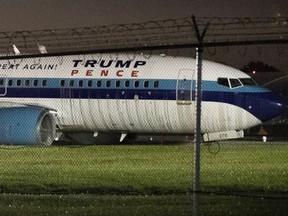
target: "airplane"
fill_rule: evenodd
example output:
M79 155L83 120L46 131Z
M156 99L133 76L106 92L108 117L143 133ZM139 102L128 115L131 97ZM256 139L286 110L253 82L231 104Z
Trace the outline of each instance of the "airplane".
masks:
M135 139L139 135L194 135L196 113L195 108L196 62L195 58L160 55L146 56L142 54L95 54L85 55L48 56L0 61L0 144L7 145L50 145L56 140L68 140L82 144L113 144ZM286 106L284 99L278 94L256 84L250 76L236 69L226 65L210 61L203 60L202 84L201 131L204 141L218 140L243 137L243 130L263 123L281 114Z

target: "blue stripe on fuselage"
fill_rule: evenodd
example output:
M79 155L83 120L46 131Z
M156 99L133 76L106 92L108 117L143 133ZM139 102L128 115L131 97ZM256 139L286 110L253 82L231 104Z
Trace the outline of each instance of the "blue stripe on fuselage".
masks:
M177 80L158 80L144 79L138 80L138 87L134 86L136 79L126 79L120 80L120 85L116 88L116 79L106 79L101 79L101 87L97 87L97 83L100 79L96 80L88 79L47 79L45 86L41 86L41 82L46 79L41 78L35 87L33 83L36 78L13 78L13 82L12 85L7 87L7 94L2 97L9 98L50 98L54 99L71 98L80 99L130 99L132 100L136 98L141 100L176 100L177 90L176 92ZM240 107L251 113L258 118L262 120L263 117L257 105L255 98L260 98L269 91L269 90L256 86L244 86L232 89L218 84L214 81L202 81L202 100L204 101L226 103ZM184 85L183 89L192 87L192 95L195 95L195 82L187 81ZM159 81L159 86L154 87L154 81ZM110 87L104 87L108 80L110 81ZM25 86L25 80L30 80L29 85ZM149 87L145 86L144 81L149 81ZM129 81L129 87L124 86L126 81ZM21 84L17 87L17 80L21 80ZM73 80L73 86L71 86L71 80ZM79 81L83 83L79 87ZM188 94L189 96L189 90L187 90ZM65 81L63 86L63 80Z

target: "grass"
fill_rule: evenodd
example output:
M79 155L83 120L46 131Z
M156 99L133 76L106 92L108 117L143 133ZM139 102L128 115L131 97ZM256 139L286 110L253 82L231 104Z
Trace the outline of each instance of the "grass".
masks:
M78 148L72 148L60 146L44 148L7 148L0 150L0 191L7 193L70 193L125 194L158 194L185 193L192 190L192 155L191 146L93 146Z
M183 194L191 192L193 187L193 145L188 145L127 145L123 146L97 146L75 147L62 146L40 147L0 147L0 193L54 193L69 194L73 193L112 194L124 194L128 195L147 194ZM275 192L284 193L288 192L288 145L281 143L265 144L258 142L223 142L219 144L203 145L201 149L201 186L204 191L228 193L247 192L255 193L264 192Z
M126 145L124 146L94 146L78 147L61 146L39 147L13 147L9 146L0 148L0 209L1 215L123 215L191 215L194 202L191 192L193 187L193 145ZM199 208L200 215L284 215L288 213L286 205L288 198L287 194L288 190L288 147L287 143L233 142L222 142L219 144L205 145L201 146L201 186L205 193L200 195Z
M238 143L224 142L220 144L220 151L216 154L209 154L209 150L218 147L208 146L202 148L202 188L207 191L232 192L244 192L248 193L267 192L288 192L288 145L280 142L276 142L268 144L264 144L260 142L242 142Z
M288 211L287 203L288 199L284 199L257 197L210 195L205 194L199 195L197 209L198 214L195 213L195 201L192 195L128 195L89 195L85 194L59 195L32 195L2 194L0 197L0 207L1 215L11 215L15 216L28 215L80 215L104 215L111 216L115 215L119 216L136 215L142 216L164 215L171 216L180 215L211 215L215 216L230 215L239 216L237 215L272 216L280 216L287 215Z
M111 216L115 215L119 216L136 215L142 216L145 215L165 215L169 216L182 215L191 215L192 211L192 200L191 196L183 195L141 196L136 196L102 195L28 195L2 194L0 197L0 205L1 215L11 215L15 216L28 215L67 215L71 216L86 215L94 215Z

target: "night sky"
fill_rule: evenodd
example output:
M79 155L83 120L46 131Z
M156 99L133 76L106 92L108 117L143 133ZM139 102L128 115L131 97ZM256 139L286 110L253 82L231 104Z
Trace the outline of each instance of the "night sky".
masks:
M95 26L113 24L139 22L162 19L175 18L179 18L194 15L198 16L237 17L252 17L275 16L279 13L283 16L288 16L288 4L287 0L239 0L235 1L229 0L100 0L8 0L0 0L0 31L31 30L39 29L39 30L55 28L65 28L74 27Z
M7 31L58 29L76 27L86 27L127 23L144 22L146 21L189 17L193 14L197 17L264 17L288 16L288 0L239 0L235 1L231 0L100 0L0 0L0 32ZM286 44L287 49L279 51L279 46L273 46L272 49L261 49L261 54L258 48L249 49L246 56L241 56L238 54L243 52L243 48L230 48L229 54L221 54L221 48L217 48L217 55L213 56L206 55L204 58L216 61L226 63L234 67L239 68L251 61L262 61L276 67L283 71L288 72L287 60L288 50L288 45Z

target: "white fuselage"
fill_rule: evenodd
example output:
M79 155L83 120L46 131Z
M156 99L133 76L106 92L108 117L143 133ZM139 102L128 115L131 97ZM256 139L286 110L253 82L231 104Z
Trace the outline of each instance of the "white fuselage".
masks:
M1 102L11 102L46 107L57 112L56 122L61 130L70 132L77 131L84 131L120 133L152 134L156 133L167 134L193 134L195 130L195 59L179 57L153 56L115 54L99 55L90 55L51 57L45 57L37 59L28 59L8 61L3 60L0 64L1 75L3 82L0 88ZM225 78L231 84L234 79L250 79L250 77L240 71L224 65L207 61L203 61L203 71L202 133L219 131L240 130L259 124L263 120L253 113L258 113L250 102L244 101L250 90L258 94L268 92L268 90L255 87L251 88L244 85L234 87L219 85L219 78ZM243 100L238 103L237 98Z

